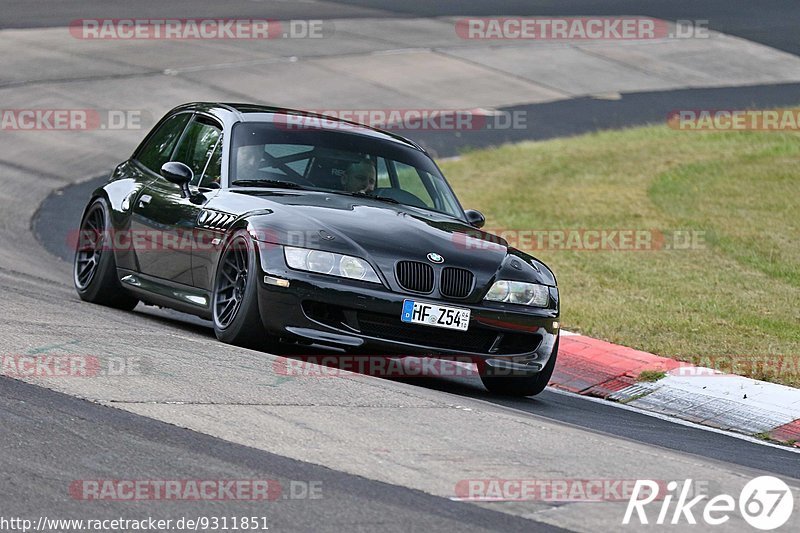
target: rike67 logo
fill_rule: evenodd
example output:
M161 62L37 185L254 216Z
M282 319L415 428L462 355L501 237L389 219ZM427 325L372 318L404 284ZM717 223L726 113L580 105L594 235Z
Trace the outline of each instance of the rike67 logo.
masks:
M685 524L707 526L716 526L726 523L737 510L748 524L756 529L766 531L777 529L786 523L792 515L794 498L788 485L778 478L771 476L762 476L749 481L742 490L737 501L732 495L722 494L710 498L705 494L694 496L691 479L685 480L682 485L675 481L670 481L666 486L667 494L660 498L658 482L650 480L637 480L627 506L622 523L627 526L632 523L661 525L670 524ZM645 508L658 499L658 503L650 507L650 516ZM655 518L652 511L658 511Z

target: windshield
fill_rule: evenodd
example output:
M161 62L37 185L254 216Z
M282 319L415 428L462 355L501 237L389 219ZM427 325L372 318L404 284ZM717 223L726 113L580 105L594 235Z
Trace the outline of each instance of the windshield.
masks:
M229 176L233 187L255 186L301 188L372 197L379 200L435 211L463 219L463 212L453 192L430 158L419 151L396 143L354 133L316 129L290 130L271 123L239 123L233 128Z

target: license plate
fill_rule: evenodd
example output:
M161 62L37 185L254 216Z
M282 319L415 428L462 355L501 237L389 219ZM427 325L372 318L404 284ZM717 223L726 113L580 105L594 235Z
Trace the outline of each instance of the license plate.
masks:
M439 305L411 300L405 299L403 305L401 317L402 322L466 331L468 328L471 310Z

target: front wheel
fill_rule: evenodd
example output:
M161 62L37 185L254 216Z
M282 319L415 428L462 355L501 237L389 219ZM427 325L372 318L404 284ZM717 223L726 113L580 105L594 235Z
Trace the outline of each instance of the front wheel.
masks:
M265 344L268 340L261 322L258 303L258 268L255 248L249 234L243 230L238 230L228 238L221 254L215 277L212 302L212 310L215 335L221 342L246 347L257 348Z
M559 339L557 339L554 345L552 353L546 365L539 373L533 376L494 376L486 375L481 371L481 380L486 388L494 394L510 396L532 396L537 395L544 391L553 373L555 367L558 351Z
M108 238L113 232L107 201L98 197L88 207L81 222L79 237L74 258L73 273L74 286L80 298L85 301L125 310L132 310L139 301L123 288L118 277L113 247Z

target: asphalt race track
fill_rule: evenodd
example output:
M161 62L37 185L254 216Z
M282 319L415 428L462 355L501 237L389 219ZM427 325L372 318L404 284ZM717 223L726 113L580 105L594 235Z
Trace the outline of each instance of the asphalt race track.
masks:
M0 194L0 329L4 354L92 354L106 359L133 357L142 362L142 373L93 379L0 379L0 516L67 518L264 516L274 531L577 531L618 530L625 502L486 502L475 504L455 500L454 486L466 479L693 479L706 481L714 493L737 493L745 481L768 472L796 487L800 486L800 454L792 450L549 390L532 400L491 397L475 378L384 380L359 375L333 379L282 378L275 370L275 355L219 344L205 322L181 314L142 306L130 314L83 304L72 290L67 233L76 226L85 200L115 163L126 156L143 132L107 141L103 136L45 139L1 132L0 167L6 187ZM259 17L268 9L270 18L365 18L520 14L553 15L640 14L669 19L709 19L711 28L800 55L796 30L800 9L798 2L705 1L597 2L358 1L328 2L156 2L11 0L4 3L0 29L59 28L80 17ZM537 119L525 131L483 132L466 135L424 132L417 137L440 157L457 154L460 149L526 139L542 139L659 121L673 108L796 105L799 83L762 85L627 93L614 100L583 97L553 102L499 107L504 110L524 110ZM276 502L82 501L68 490L74 481L97 479L276 479L284 490ZM39 108L68 96L89 105L94 97L69 83L54 83ZM303 487L321 486L321 498L303 497ZM743 531L746 525L739 518L718 530ZM91 87L109 79L100 77L81 81ZM176 85L175 99L188 94ZM298 498L291 498L291 487L299 487Z
M800 42L797 38L796 23L800 16L800 4L791 0L768 0L757 2L745 0L707 0L700 2L689 0L663 1L612 0L605 2L574 0L566 2L553 2L545 0L503 0L488 2L480 0L411 0L403 2L388 0L339 0L322 2L269 2L270 16L277 19L377 17L417 16L422 17L468 15L476 16L505 15L534 16L647 15L667 20L694 19L708 19L710 28L739 36L796 54L800 53ZM84 17L168 17L193 16L259 17L265 12L259 3L248 0L236 0L225 3L224 7L215 3L180 0L165 4L157 0L145 0L133 3L122 0L80 0L53 4L47 0L10 0L4 3L5 12L0 20L0 28L20 28L66 26L74 19Z
M355 531L405 531L429 528L464 531L530 531L531 521L430 496L421 492L372 481L238 445L113 409L104 408L94 404L1 377L2 386L3 436L0 441L4 454L4 473L11 482L8 494L3 495L5 509L14 509L18 514L34 516L46 508L52 517L78 515L86 502L64 500L64 486L57 481L64 476L79 480L86 462L91 463L93 474L99 478L114 477L122 467L132 478L182 479L188 477L203 479L231 478L276 480L285 488L296 478L312 480L327 488L324 497L308 505L308 500L287 498L268 510L270 527L278 530ZM178 520L181 516L250 516L265 513L264 503L239 502L210 504L202 502L175 509L160 509L159 518ZM147 501L132 505L104 501L101 506L92 512L92 518L113 518L122 512L145 516L150 512ZM535 522L536 531L560 531L554 527ZM33 458L39 463L34 472L24 466ZM19 446L21 442L37 442L37 446ZM303 486L294 489L296 495L307 489ZM40 458L58 459L51 462Z

